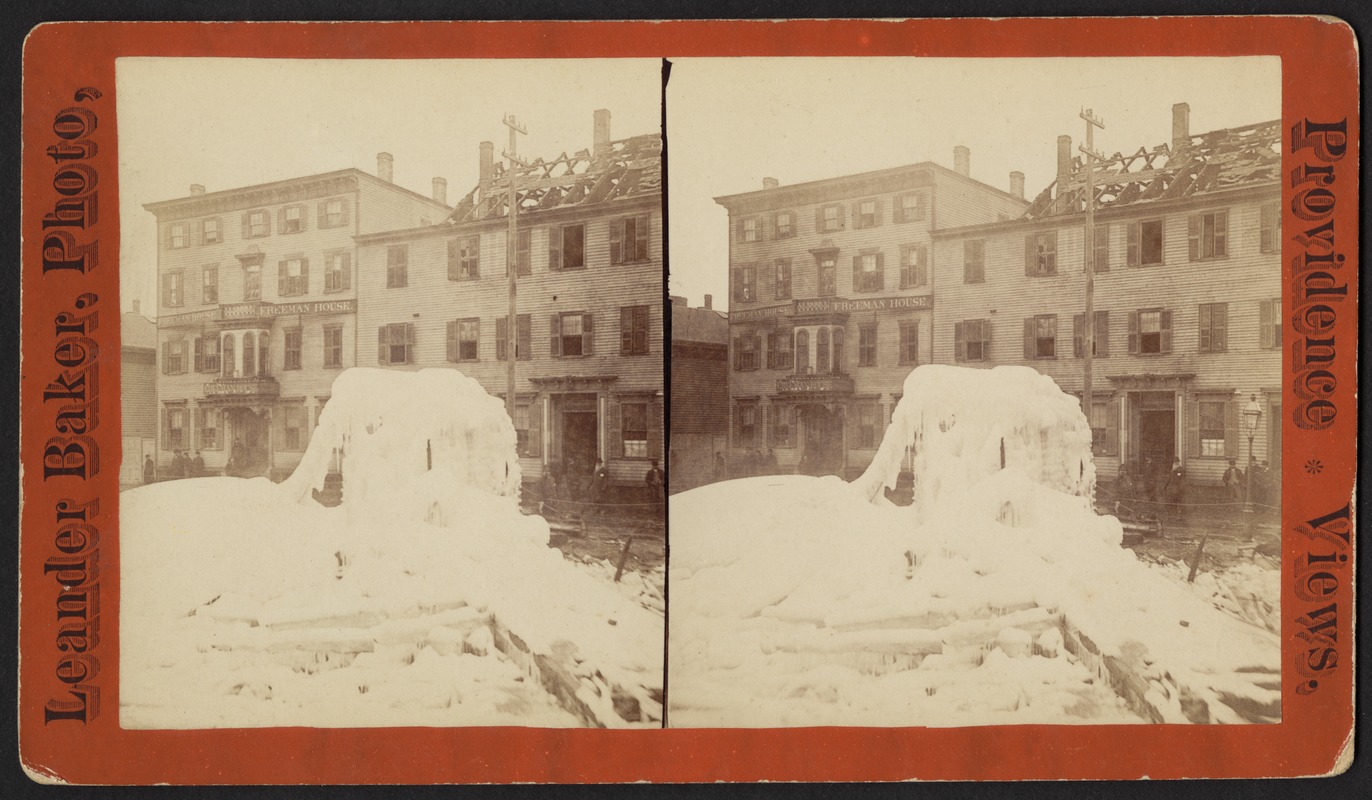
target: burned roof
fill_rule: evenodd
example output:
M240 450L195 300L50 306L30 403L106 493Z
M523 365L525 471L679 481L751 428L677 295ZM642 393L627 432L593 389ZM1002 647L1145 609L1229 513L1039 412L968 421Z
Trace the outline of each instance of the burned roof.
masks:
M1142 148L1130 155L1115 154L1096 164L1093 178L1096 209L1113 208L1181 198L1233 188L1279 182L1281 166L1280 120L1276 120L1240 127L1217 130L1192 136L1179 148L1164 143L1152 149ZM1027 219L1085 212L1085 172L1082 156L1073 159L1073 170L1065 187L1055 181L1039 194L1024 214Z
M611 142L604 153L596 154L584 149L568 156L565 152L552 160L536 159L515 179L519 213L636 199L661 193L661 138L659 134L646 134ZM497 163L491 185L483 192L481 186L475 187L460 201L447 219L448 225L507 216L508 208L508 169Z

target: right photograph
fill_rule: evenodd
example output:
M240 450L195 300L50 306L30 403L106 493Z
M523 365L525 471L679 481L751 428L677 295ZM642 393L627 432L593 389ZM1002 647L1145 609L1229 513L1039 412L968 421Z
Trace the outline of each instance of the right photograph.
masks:
M1281 719L1280 577L1281 433L1281 67L1280 58L929 59L925 58L673 59L666 91L671 339L669 414L670 529L667 724L673 727L916 726L1278 723Z

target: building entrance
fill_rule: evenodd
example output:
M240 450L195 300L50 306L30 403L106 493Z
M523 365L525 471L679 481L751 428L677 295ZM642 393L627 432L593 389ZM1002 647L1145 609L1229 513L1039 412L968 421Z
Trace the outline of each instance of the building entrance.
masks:
M841 411L819 405L801 406L800 415L804 434L803 449L798 469L799 473L814 475L838 474L842 471L844 458L843 417Z
M251 408L225 408L230 446L230 455L225 470L226 475L244 477L263 475L267 473L270 457L270 445L268 416L266 411L258 412Z
M1133 471L1149 484L1159 484L1166 480L1176 454L1176 422L1175 397L1172 392L1140 392L1132 394L1131 413L1131 458L1135 466Z

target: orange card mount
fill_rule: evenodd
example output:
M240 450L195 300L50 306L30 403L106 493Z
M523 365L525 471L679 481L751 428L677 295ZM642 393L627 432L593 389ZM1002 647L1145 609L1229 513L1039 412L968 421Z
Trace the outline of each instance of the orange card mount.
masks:
M20 757L33 780L74 784L663 782L846 781L1295 777L1337 774L1352 762L1354 517L1360 131L1356 45L1349 26L1316 16L1140 19L410 23L60 23L35 28L24 47L23 111L20 637ZM499 159L547 166L525 211L559 215L559 247L535 230L531 269L573 269L581 257L661 264L661 207L635 197L673 188L670 170L657 171L661 131L643 124L610 136L608 115L595 117L596 131L524 158L525 141L494 149L471 197L449 206L445 192L394 188L409 179L382 158L376 175L320 169L306 182L266 165L239 200L194 186L182 206L120 195L159 164L125 140L115 73L120 59L268 60L260 88L279 91L269 69L287 60L315 65L440 60L612 60L627 72L642 60L738 57L922 58L1279 57L1281 301L1277 304L1282 376L1266 407L1281 410L1279 721L1247 725L1195 724L976 725L960 727L671 727L673 673L652 677L672 660L667 644L622 655L638 611L618 613L617 597L652 598L652 585L608 593L576 657L546 646L537 604L510 609L500 625L457 602L447 607L417 589L405 601L427 610L420 630L379 600L331 614L303 602L273 617L232 586L196 603L190 623L169 620L167 632L213 620L215 636L177 643L128 626L131 604L192 593L224 577L193 547L194 533L168 527L165 553L135 548L147 538L120 529L122 487L171 468L195 470L190 451L251 466L262 442L316 467L322 499L331 456L307 450L308 431L332 425L326 390L295 399L255 368L256 357L330 359L331 315L366 314L364 288L347 295L345 268L395 284L432 241L414 232L440 223L439 205L496 238L505 222L485 224L481 203L498 216ZM563 475L591 497L617 484L655 502L649 456L663 452L660 397L649 390L616 393L606 379L564 376L522 397L493 422L516 470L589 415L611 415L613 436L586 429L609 462L604 482L594 459ZM281 689L304 676L353 674L359 658L377 668L432 670L414 694L365 698L369 708L419 707L435 714L310 723ZM129 348L128 301L141 290L123 258L135 234L156 242L147 253L233 242L213 263L190 258L184 276L149 279L148 303L186 332L180 344ZM533 315L532 350L570 356L612 349L633 354L638 330L661 330L661 309L627 309L590 325L585 308ZM290 572L300 549L284 540L214 549L246 584L347 585L372 549L364 542ZM444 361L444 330L425 339L422 315L383 325L378 357L408 364L412 347ZM280 254L241 239L298 232L302 242L403 207L415 220ZM469 353L508 354L508 327L454 319L447 329L449 361ZM616 202L617 235L593 220L578 233L577 174L600 167L615 173L596 199ZM477 688L434 691L448 666L498 649L504 656ZM167 683L160 698L145 672L184 651L204 667L203 687ZM301 399L303 413L275 410L248 439L224 439L269 393L274 404ZM147 391L172 366L205 395L180 406ZM371 328L339 321L339 345L357 365L370 364ZM416 377L411 387L349 394L354 410L379 397L421 396L449 378ZM459 244L436 255L454 282L474 276L479 258ZM256 677L221 670L222 642L264 659ZM325 281L342 296L270 303L303 280ZM135 401L155 408L147 451L122 411ZM436 708L468 703L486 710L475 727L443 721ZM429 524L469 512L477 500L425 506ZM883 311L876 301L833 300L823 313ZM510 496L510 473L473 468L497 495ZM610 550L608 573L634 573L631 548ZM150 204L137 231L120 228L125 203ZM367 686L337 684L332 705L352 707ZM396 572L372 575L378 587L424 566L379 560ZM435 438L427 450L429 472L456 452ZM503 274L504 246L480 253L489 274ZM285 654L275 636L285 630L313 643ZM389 647L404 634L424 638L423 653ZM527 579L551 587L563 574L551 566ZM384 497L386 474L374 470L364 490ZM273 524L303 524L298 502ZM388 620L356 642L359 620ZM353 518L304 504L346 528ZM235 716L247 708L271 708L272 718ZM489 570L474 569L462 579L478 588ZM357 428L346 451L370 447ZM495 519L507 505L478 506ZM511 142L530 117L509 124ZM537 404L555 390L561 405Z

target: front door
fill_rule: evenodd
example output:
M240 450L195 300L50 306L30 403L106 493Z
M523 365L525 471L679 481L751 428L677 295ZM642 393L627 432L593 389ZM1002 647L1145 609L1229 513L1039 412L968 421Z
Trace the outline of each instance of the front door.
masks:
M270 445L267 419L265 414L260 414L248 408L233 408L226 411L229 428L227 432L231 439L229 460L225 470L227 475L245 477L266 474L270 456Z
M843 468L843 419L840 412L823 406L815 405L802 407L801 417L804 433L803 451L798 471L804 474L817 475L838 474Z
M565 466L571 474L591 474L598 457L597 436L597 413L593 411L563 411L562 453Z

